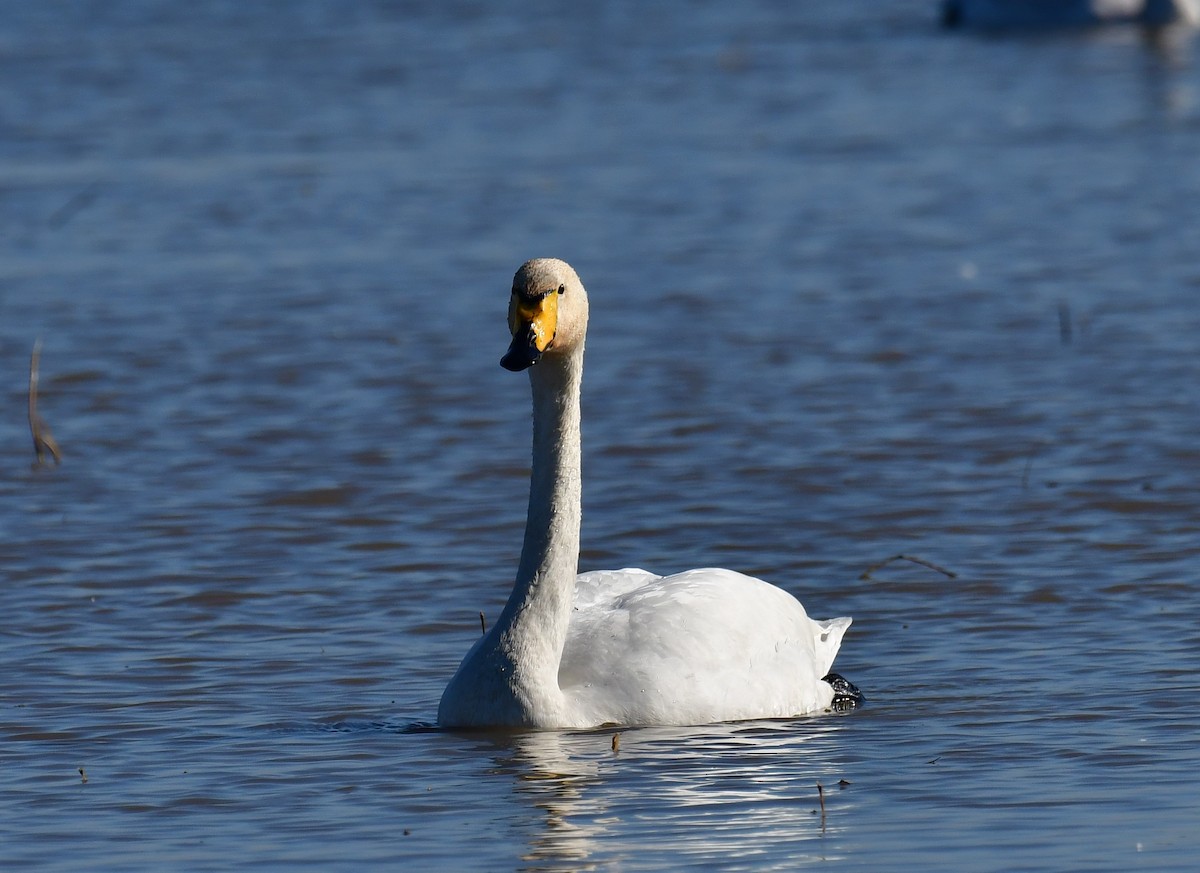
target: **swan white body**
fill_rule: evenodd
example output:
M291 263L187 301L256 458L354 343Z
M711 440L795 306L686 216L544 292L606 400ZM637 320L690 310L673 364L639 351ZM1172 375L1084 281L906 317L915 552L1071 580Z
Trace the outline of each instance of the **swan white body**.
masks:
M443 726L581 728L603 725L677 725L801 715L829 708L835 692L822 678L828 673L851 619L814 622L794 596L761 580L723 569L701 569L664 577L633 569L577 573L581 512L579 394L587 316L587 296L574 270L561 260L541 259L525 263L515 278L509 317L515 340L503 363L512 370L529 367L534 409L533 463L525 538L514 589L498 621L472 646L443 694L437 719Z
M944 0L942 11L943 21L950 26L965 26L983 28L1022 28L1082 26L1110 23L1138 23L1150 26L1162 26L1174 23L1200 24L1200 0Z

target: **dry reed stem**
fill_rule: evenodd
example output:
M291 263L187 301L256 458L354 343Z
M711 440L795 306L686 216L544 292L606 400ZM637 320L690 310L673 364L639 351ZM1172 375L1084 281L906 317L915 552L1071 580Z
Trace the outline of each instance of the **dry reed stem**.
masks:
M897 554L870 566L860 575L859 580L869 580L874 572L895 561L904 560L929 568L951 579L957 578L957 574L931 562L914 556L903 554Z
M28 403L28 416L36 457L35 469L46 466L45 458L47 453L54 459L55 467L61 463L61 451L48 426L42 418L37 409L39 369L41 349L41 338L35 342L31 356Z

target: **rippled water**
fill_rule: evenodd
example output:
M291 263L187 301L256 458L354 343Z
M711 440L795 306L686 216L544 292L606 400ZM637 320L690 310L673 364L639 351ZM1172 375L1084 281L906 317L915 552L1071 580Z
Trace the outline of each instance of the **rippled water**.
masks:
M1134 29L989 38L937 31L933 3L534 4L517 13L471 4L181 4L127 1L93 6L0 3L0 364L7 375L0 439L0 867L67 870L444 868L470 870L792 869L829 862L857 870L1192 870L1197 852L1196 722L1200 317L1193 220L1200 184L1200 76L1188 34L1152 41ZM848 716L683 729L582 733L455 734L431 728L439 692L486 615L499 614L519 551L528 461L528 385L499 368L510 274L526 256L563 256L578 267L594 301L586 378L584 567L728 565L783 584L819 616L855 616L837 667L866 691L869 706ZM34 471L25 410L29 352L41 336L41 410L65 452L61 468Z

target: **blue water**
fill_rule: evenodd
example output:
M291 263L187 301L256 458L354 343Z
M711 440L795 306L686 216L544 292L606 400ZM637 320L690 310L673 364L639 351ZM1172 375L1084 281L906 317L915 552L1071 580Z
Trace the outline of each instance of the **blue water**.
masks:
M1200 188L1200 74L1191 33L1150 38L1134 28L993 37L938 31L935 3L527 4L519 11L469 4L181 4L131 1L72 5L0 3L0 339L0 666L0 868L55 870L389 869L542 870L791 869L835 863L851 870L1191 870L1200 849L1196 750L1200 325L1193 219ZM845 716L692 728L595 732L460 734L432 729L439 693L486 616L499 615L520 549L529 447L528 385L500 368L510 275L525 257L571 260L593 299L584 395L584 568L731 566L787 587L818 617L855 616L837 667L867 693L867 708ZM61 467L35 470L26 413L29 354L41 337L40 409L64 453Z

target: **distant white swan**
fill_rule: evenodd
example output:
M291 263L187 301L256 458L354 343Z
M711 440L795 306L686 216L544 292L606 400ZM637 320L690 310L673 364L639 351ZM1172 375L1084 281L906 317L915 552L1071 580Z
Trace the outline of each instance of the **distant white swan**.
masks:
M947 26L964 26L982 28L1025 28L1082 26L1106 23L1138 23L1149 26L1162 26L1174 23L1200 24L1200 0L943 0L942 19Z
M441 698L438 723L451 727L514 726L540 728L583 728L604 725L680 725L801 715L829 708L835 701L834 683L852 702L862 696L839 676L826 677L851 619L814 622L793 595L763 581L724 569L700 569L665 577L635 569L578 573L581 512L580 388L588 307L586 292L574 270L561 260L541 259L526 262L515 275L509 309L512 344L500 363L511 371L529 370L533 399L533 460L526 529L515 585L499 620L471 647Z

